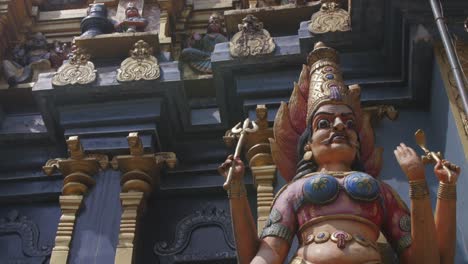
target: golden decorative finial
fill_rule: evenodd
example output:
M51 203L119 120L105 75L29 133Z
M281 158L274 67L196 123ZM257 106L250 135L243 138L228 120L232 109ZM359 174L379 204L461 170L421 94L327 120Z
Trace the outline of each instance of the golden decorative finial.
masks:
M79 160L84 158L85 156L84 151L82 145L78 136L71 136L66 140L68 148L68 149L70 156L71 159Z
M127 137L128 144L130 149L130 154L134 156L140 156L144 154L144 150L141 138L139 137L138 132L131 132Z
M266 105L257 105L256 112L256 116L257 118L256 123L258 126L260 130L269 128L268 127L268 111L266 107Z

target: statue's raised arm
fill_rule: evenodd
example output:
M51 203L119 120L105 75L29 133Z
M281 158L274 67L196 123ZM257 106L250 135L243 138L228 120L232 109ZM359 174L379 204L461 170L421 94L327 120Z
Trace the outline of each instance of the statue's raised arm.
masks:
M381 168L381 152L374 145L373 135L366 126L366 117L361 110L359 85L347 86L343 82L337 51L318 42L308 57L308 65L304 66L288 104L283 103L278 111L273 128L275 138L270 140L273 158L279 171L288 183L276 195L271 208L271 213L259 238L247 198L243 181L244 165L238 157L229 156L219 168L220 174L227 176L229 168L233 166L232 180L227 187L237 248L239 263L284 263L294 236L298 237L299 247L290 263L296 264L347 263L384 263L377 242L379 234L383 233L402 263L453 263L455 243L455 183L460 171L457 166L444 160L437 163L434 170L441 183L438 194L438 200L434 222L422 161L415 151L402 143L394 152L397 160L409 180L411 204L410 210L392 188L377 178ZM453 176L448 182L448 171Z

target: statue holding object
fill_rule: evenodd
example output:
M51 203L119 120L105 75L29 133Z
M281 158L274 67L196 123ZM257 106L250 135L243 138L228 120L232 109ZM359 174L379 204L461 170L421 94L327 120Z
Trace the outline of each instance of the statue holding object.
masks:
M241 160L230 156L219 168L220 174L226 177L229 168L233 166L233 173L228 192L239 263L283 263L288 254L294 234L299 238L299 248L290 263L298 264L317 263L383 263L376 241L381 231L384 234L402 263L453 263L455 246L456 192L456 181L460 173L460 167L442 159L434 166L434 171L440 182L435 216L432 211L423 163L414 150L402 143L394 151L395 157L409 180L411 205L409 209L390 186L376 178L381 167L373 142L373 134L363 130L359 85L348 86L344 84L339 66L339 57L336 51L318 42L308 57L308 65L304 66L288 105L284 102L278 111L273 128L275 139L270 139L273 157L281 174L289 183L278 192L273 203L270 215L260 238L258 238L243 182L244 166ZM450 182L448 178L447 168L451 175Z
M224 31L222 27L222 18L220 14L215 13L210 16L208 23L207 32L203 37L197 33L193 34L188 44L188 48L185 48L182 52L180 58L181 61L187 62L190 67L199 72L208 74L212 73L211 59L211 55L217 43L227 42L228 40Z

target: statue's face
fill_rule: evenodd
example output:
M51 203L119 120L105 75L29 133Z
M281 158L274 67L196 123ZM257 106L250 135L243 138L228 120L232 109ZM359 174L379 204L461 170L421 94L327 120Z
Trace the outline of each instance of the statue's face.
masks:
M130 7L128 8L127 8L126 12L126 16L127 18L134 17L140 17L138 9L134 7Z
M38 33L36 34L35 34L29 38L27 44L28 48L33 49L47 48L47 41L44 35Z
M261 109L257 112L257 116L259 120L260 119L261 120L266 118L267 116L267 110L263 108Z
M209 18L208 26L212 33L213 32L220 32L222 27L221 22L221 18L217 16L213 15Z
M313 153L313 157L319 166L327 163L336 162L342 162L350 166L356 157L359 145L357 133L355 129L355 117L351 109L345 105L330 105L324 105L318 108L312 120L312 136L309 143L309 146Z

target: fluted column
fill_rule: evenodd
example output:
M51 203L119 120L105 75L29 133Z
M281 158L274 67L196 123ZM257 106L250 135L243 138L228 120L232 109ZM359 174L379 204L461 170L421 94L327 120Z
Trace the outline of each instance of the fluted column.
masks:
M106 168L108 164L107 156L96 154L85 155L82 146L78 137L72 136L67 140L67 144L70 156L68 159L57 159L49 160L43 168L44 172L48 175L52 175L57 168L65 177L62 190L62 194L59 199L62 213L58 226L55 241L55 245L52 251L50 262L52 264L65 264L67 263L76 220L85 194L88 192L89 188L95 185L95 181L91 176L96 174L100 168Z
M170 167L174 167L176 162L176 158L174 153L163 152L154 154L144 154L142 142L137 133L130 133L127 138L130 150L130 155L118 156L112 161L114 168L121 170L123 174L121 180L122 189L120 195L123 210L121 220L119 234L119 239L115 259L115 264L130 264L134 263L134 244L138 229L138 225L141 213L144 209L145 200L154 187L159 181L159 177L160 169L165 165Z

